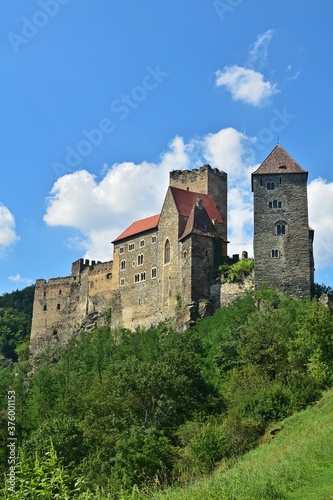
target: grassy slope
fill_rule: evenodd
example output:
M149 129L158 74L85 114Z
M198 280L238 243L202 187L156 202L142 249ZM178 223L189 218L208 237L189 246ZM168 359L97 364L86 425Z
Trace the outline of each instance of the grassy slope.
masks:
M155 498L172 499L195 499L270 500L288 499L299 500L320 500L333 499L333 389L326 393L321 401L314 406L292 416L281 423L281 430L271 439L246 455L227 470L221 466L211 477L200 480L183 489L173 489L168 492L156 496Z

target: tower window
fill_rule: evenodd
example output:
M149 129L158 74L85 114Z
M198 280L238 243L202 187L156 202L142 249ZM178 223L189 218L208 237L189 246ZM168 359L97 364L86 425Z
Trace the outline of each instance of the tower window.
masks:
M125 284L125 279L123 278L121 278L120 283L121 286L124 286Z
M153 279L157 277L157 268L155 267L151 269L151 278Z
M121 254L125 253L124 252L124 247L122 247L124 246L120 247L119 252Z
M164 264L166 264L170 263L170 242L168 238L165 243L164 252Z
M268 182L267 185L267 189L270 190L274 190L275 186L274 182Z
M140 275L139 274L135 274L134 279L135 283L138 283L140 280Z
M47 310L47 306L45 304L43 307L43 311L46 311Z
M157 237L155 233L153 236L152 234L152 243L156 243L157 239Z
M57 304L57 310L60 310L61 307L60 304Z
M122 260L120 264L121 264L121 271L125 270L126 268L126 261L124 260Z
M274 258L279 258L280 254L279 250L275 249L274 248L271 252L271 257Z
M145 245L145 240L143 239L141 240L140 241L140 247L144 247Z
M286 228L285 224L277 224L276 229L276 234L279 235L285 235L286 233Z
M262 178L260 178L260 186L264 185L263 184Z
M146 279L146 273L144 272L142 273L141 274L141 281L145 281Z
M135 247L135 243L133 242L131 243L129 243L128 248L129 251L133 251Z
M139 254L137 258L137 261L138 265L143 265L144 259L144 258L143 254Z

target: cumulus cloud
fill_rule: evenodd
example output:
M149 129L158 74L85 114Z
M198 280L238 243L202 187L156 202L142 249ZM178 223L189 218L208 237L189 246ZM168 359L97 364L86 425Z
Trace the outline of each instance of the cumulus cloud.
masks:
M0 204L0 247L4 248L16 242L20 238L16 235L15 228L15 221L14 217L10 211L2 204Z
M333 268L333 182L330 183L320 177L310 182L308 188L309 216L310 225L315 231L314 251L315 265L316 269L318 270L329 267Z
M276 84L264 80L264 75L257 71L237 65L227 66L221 71L221 70L216 71L216 86L224 86L231 94L233 100L246 103L256 107L268 105L271 101L271 97L278 92Z
M47 209L43 219L49 226L66 226L75 228L82 233L83 238L76 236L70 238L67 244L86 250L85 258L92 258L102 260L111 260L111 240L115 238L129 225L135 220L146 217L160 212L168 182L169 171L173 169L183 169L189 167L189 157L186 151L184 142L180 137L176 137L170 144L168 150L162 154L160 162L156 163L143 162L139 164L127 162L112 165L107 171L104 167L104 177L99 181L92 174L85 170L81 170L61 177L55 182L47 202Z
M168 184L169 171L193 168L208 162L214 167L227 171L229 178L229 236L231 243L229 253L238 253L245 249L252 253L252 210L250 186L250 172L256 168L253 164L252 139L232 128L226 128L215 133L191 140L187 144L181 137L176 137L162 155L159 163L144 162L137 164L127 162L113 165L104 172L104 177L99 181L90 173L84 170L63 176L56 181L49 196L44 221L51 226L68 226L80 232L68 238L67 245L71 248L75 247L85 253L84 258L96 259L104 261L112 258L110 242L135 220L155 214L160 213Z

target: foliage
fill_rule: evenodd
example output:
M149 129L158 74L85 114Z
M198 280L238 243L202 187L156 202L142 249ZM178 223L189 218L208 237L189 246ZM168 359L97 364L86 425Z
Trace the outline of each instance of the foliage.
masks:
M249 275L253 271L254 267L254 261L251 259L245 258L233 264L225 263L221 264L218 269L221 279L222 283L242 283L245 277Z
M108 326L82 333L54 353L51 362L45 355L33 367L27 358L26 345L19 340L13 348L19 356L19 361L2 360L0 367L0 389L3 395L0 404L0 420L6 425L6 390L16 390L17 434L22 449L21 476L32 480L25 479L25 487L34 490L38 481L43 485L39 491L51 496L45 483L52 461L59 498L140 498L170 484L177 484L211 472L220 464L227 467L249 450L255 447L270 426L317 400L323 390L333 384L333 317L331 311L316 300L300 301L266 288L254 293L249 293L183 333L173 332L168 322L146 330L138 328L135 332L119 329L112 331ZM266 495L280 494L274 482L266 484ZM15 318L10 309L5 309L4 317L12 329ZM6 454L0 455L0 473L7 471ZM24 317L17 317L17 329L21 333ZM6 434L4 426L0 436L5 442Z

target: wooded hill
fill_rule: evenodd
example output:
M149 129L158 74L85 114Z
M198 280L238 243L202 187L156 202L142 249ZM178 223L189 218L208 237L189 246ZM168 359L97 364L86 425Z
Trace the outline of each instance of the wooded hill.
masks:
M1 498L33 499L40 498L101 499L152 498L165 488L183 486L216 470L228 470L247 452L257 446L268 432L277 433L281 427L276 423L316 402L324 390L333 386L333 317L330 310L316 300L300 301L268 289L247 295L181 334L176 332L166 323L145 331L130 332L122 329L112 331L106 327L82 333L67 346L45 354L34 367L25 350L13 348L19 360L5 363L0 367L1 407L1 443L7 440L7 392L14 389L16 396L16 429L21 452L16 472L16 493L9 494L4 486ZM264 496L250 498L290 498L268 477ZM1 447L0 465L3 477L8 471L6 447ZM223 498L225 484L223 480L218 488L219 497L202 494L200 498ZM236 493L226 498L246 498ZM301 486L306 474L301 475L297 486Z

